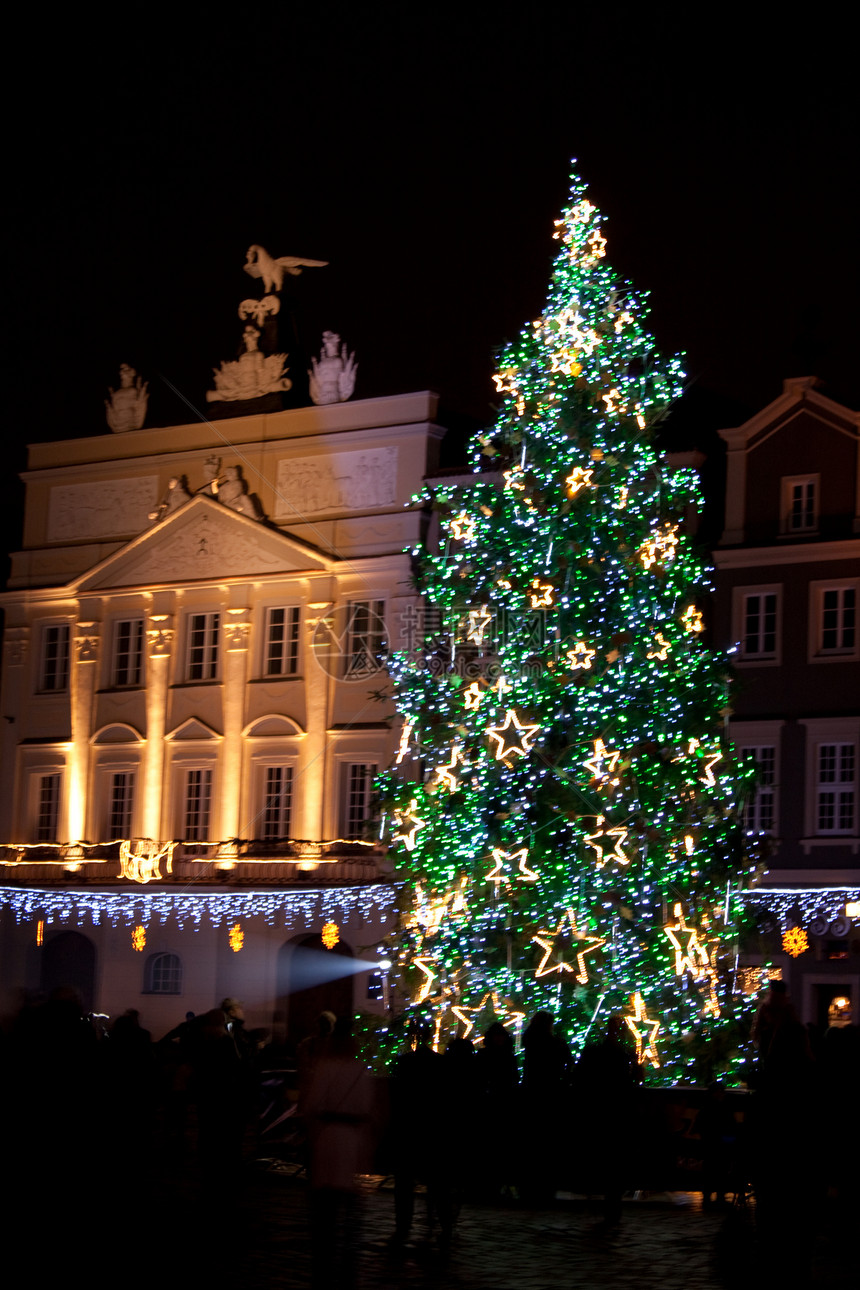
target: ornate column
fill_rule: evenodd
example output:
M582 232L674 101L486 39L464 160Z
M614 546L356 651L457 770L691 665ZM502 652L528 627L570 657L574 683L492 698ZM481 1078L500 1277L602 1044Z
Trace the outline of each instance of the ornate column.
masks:
M99 654L99 636L101 624L93 621L77 622L73 655L69 676L71 743L68 767L68 791L66 797L66 837L73 844L86 837L87 817L87 796L93 705ZM102 840L94 836L93 841Z
M172 616L164 613L149 613L147 621L146 734L143 773L143 808L141 816L143 836L157 840L161 838L162 822L162 802L164 767L164 741L167 706L167 694L172 648L175 635Z
M224 614L224 658L222 704L224 727L223 751L219 776L220 785L218 789L219 807L213 833L225 842L247 834L246 821L239 819L244 795L242 789L244 759L242 733L244 722L248 650L251 625L249 608L228 608Z
M296 800L299 805L295 831L296 836L313 841L321 841L324 837L325 785L327 765L327 737L329 688L333 679L325 665L331 659L331 651L318 654L314 647L314 635L319 623L332 606L327 602L310 604L305 619L306 635L304 654L305 701L306 707L306 737L301 741L298 768ZM332 783L330 792L337 792L337 785Z

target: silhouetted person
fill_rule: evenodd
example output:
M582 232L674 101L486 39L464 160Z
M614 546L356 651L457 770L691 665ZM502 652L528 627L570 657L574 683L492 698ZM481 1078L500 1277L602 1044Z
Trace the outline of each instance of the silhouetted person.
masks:
M604 1196L604 1216L607 1223L616 1224L621 1218L621 1201L625 1184L635 1107L635 1095L639 1074L634 1052L627 1039L623 1016L613 1015L608 1018L605 1038L584 1048L576 1068L575 1090L577 1119L581 1128L587 1168Z
M319 1290L349 1290L355 1284L358 1230L358 1220L356 1175L369 1169L372 1084L365 1066L356 1058L349 1017L336 1021L332 1034L318 1060L305 1099L310 1145L310 1209L314 1289Z
M395 1244L403 1245L410 1237L414 1213L414 1196L416 1184L422 1182L427 1188L427 1226L431 1230L443 1149L442 1134L447 1132L442 1101L444 1075L441 1057L431 1048L432 1029L427 1023L418 1023L413 1030L415 1049L400 1056L395 1065L391 1085L392 1142L395 1185Z
M476 1080L480 1110L478 1121L478 1170L486 1192L497 1199L501 1195L517 1198L514 1180L519 1174L520 1113L519 1096L519 1072L512 1037L501 1022L494 1022L486 1031L476 1058Z
M702 1191L704 1203L709 1205L713 1196L718 1204L724 1201L727 1191L735 1192L739 1182L736 1172L738 1166L737 1151L738 1126L723 1083L716 1081L709 1086L707 1099L699 1111L696 1122L702 1145Z
M523 1184L530 1197L539 1202L552 1199L559 1183L558 1167L565 1153L559 1150L560 1143L566 1140L569 1091L570 1050L565 1040L553 1030L553 1014L545 1010L535 1014L523 1036L524 1057L522 1091L524 1140Z

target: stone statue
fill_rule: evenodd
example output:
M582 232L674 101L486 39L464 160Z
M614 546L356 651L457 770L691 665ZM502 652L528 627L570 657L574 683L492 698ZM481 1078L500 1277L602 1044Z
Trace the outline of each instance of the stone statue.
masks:
M250 324L244 328L243 335L245 350L235 362L223 362L218 369L214 369L215 389L206 392L206 401L238 401L256 398L267 394L290 390L293 382L285 376L287 354L264 355L259 349L259 330Z
M238 313L240 319L244 321L252 317L258 328L262 328L268 316L276 316L280 310L280 302L275 295L268 294L257 300L250 298L244 300L239 304Z
M205 483L196 491L202 495L206 495L214 498L218 496L220 480L219 475L221 460L213 454L206 458L203 468Z
M357 369L353 353L347 354L346 344L341 345L340 335L326 330L322 336L323 343L320 360L312 358L312 370L308 374L310 381L310 392L313 403L317 405L326 405L348 400L354 392Z
M113 433L120 433L142 428L146 413L148 401L148 382L144 382L128 364L122 363L119 368L120 386L117 390L109 386L109 397L105 402L107 424Z
M263 279L264 290L267 294L273 291L280 292L283 286L284 272L296 277L300 274L303 267L325 267L328 262L289 256L274 258L260 245L254 244L247 251L244 270L250 277Z
M148 518L155 523L159 522L169 514L176 510L186 502L190 500L190 494L187 488L184 476L172 476L169 481L167 491L155 510L148 513Z
M227 466L218 486L218 499L225 505L248 517L260 521L262 517L258 512L253 500L247 493L247 484L241 477L240 468L236 466Z

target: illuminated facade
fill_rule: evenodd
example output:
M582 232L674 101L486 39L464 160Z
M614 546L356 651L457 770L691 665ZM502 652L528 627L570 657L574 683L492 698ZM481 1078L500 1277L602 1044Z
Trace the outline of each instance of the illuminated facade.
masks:
M860 415L820 394L813 378L786 380L781 396L740 427L720 431L728 449L725 528L713 558L716 566L715 631L717 644L735 647L736 685L731 726L734 742L757 759L760 775L758 787L746 810L749 830L772 835L773 845L765 887L783 934L798 928L807 935L808 948L781 957L804 1020L826 1025L833 996L852 999L855 1025L860 1007L860 920L855 902L860 894L860 633L856 614L860 589ZM795 948L803 943L800 936L789 939Z
M390 761L393 737L383 661L410 597L409 547L423 536L424 513L409 502L436 461L435 396L422 393L35 445L30 447L23 548L13 556L5 606L0 794L4 977L8 987L35 990L58 980L62 965L44 970L56 937L72 933L87 940L92 970L66 964L91 1006L112 1014L135 1005L155 1032L186 1010L210 1009L224 993L243 997L257 1026L288 1016L291 985L286 944L317 938L326 922L339 926L338 954L358 954L379 940L392 902L383 852L367 835L373 776ZM357 972L354 1002L362 1007L368 978Z

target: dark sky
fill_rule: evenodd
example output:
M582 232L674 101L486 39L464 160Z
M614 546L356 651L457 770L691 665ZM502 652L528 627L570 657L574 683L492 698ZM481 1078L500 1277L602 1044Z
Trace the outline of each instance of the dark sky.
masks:
M492 420L492 351L541 310L553 251L552 222L564 200L571 156L608 220L608 255L621 274L652 294L651 327L663 352L685 350L692 388L680 421L694 438L701 426L736 421L779 393L783 377L817 372L830 395L860 407L858 371L854 42L835 6L819 6L797 21L773 8L771 29L753 7L475 3L453 5L313 4L241 6L124 7L120 13L72 6L52 19L34 5L9 36L10 62L20 66L7 109L6 169L14 173L6 244L12 291L10 444L105 432L102 398L124 359L150 379L152 424L193 419L164 378L202 411L213 365L237 353L239 300L260 288L240 271L248 244L331 261L295 280L290 365L300 375L325 326L341 331L359 360L358 398L430 387L442 393L442 420L462 429Z

